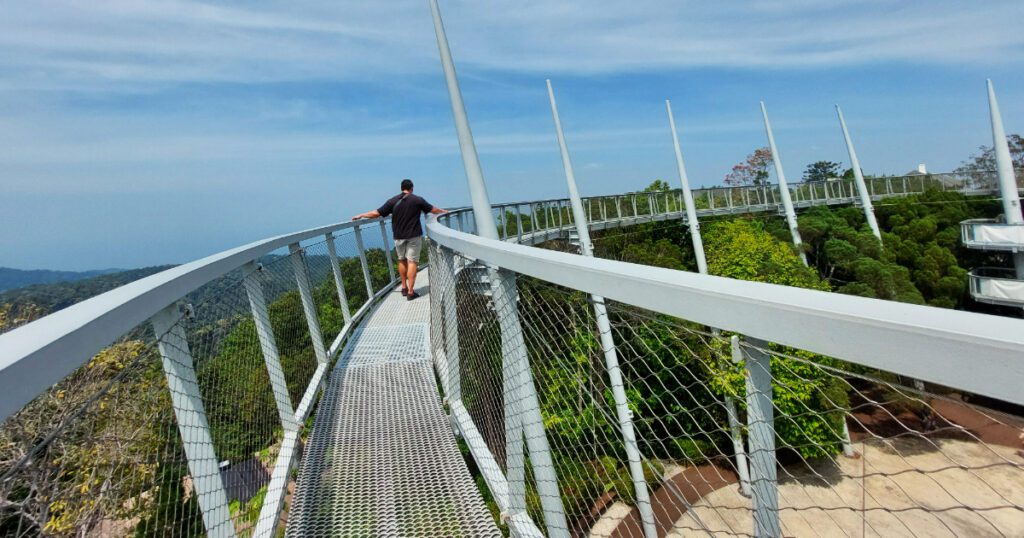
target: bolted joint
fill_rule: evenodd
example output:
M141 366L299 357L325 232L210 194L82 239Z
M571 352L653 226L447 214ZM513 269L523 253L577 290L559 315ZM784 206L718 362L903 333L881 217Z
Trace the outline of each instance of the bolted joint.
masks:
M190 320L194 320L196 316L194 307L192 303L179 303L178 308L179 313L183 314L183 319Z

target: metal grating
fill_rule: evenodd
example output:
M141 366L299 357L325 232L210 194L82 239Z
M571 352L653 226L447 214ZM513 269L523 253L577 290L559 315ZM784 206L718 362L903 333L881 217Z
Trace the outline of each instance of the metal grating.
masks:
M429 300L425 297L409 303L397 292L385 299L347 345L325 389L304 458L287 529L287 536L409 536L501 536L462 458L440 400L430 359L428 333ZM416 318L414 309L423 311L421 322L386 326L385 321L409 321Z

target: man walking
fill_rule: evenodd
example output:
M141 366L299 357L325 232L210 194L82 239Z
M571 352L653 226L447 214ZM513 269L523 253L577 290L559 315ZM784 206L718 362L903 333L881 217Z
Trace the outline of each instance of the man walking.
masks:
M419 253L421 249L423 232L420 222L421 213L443 214L445 210L433 206L422 198L413 194L413 182L409 179L403 179L401 183L401 194L392 197L376 210L356 215L351 219L387 217L392 214L392 228L398 260L402 294L410 301L419 296L414 287Z

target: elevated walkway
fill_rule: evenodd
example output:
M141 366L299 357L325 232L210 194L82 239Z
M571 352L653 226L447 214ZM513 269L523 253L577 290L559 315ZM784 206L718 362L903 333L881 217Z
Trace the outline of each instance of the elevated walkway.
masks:
M429 281L424 271L416 281L421 297L409 303L395 288L367 317L345 347L326 386L305 453L287 529L287 536L402 536L501 536L461 456L438 393L429 346Z

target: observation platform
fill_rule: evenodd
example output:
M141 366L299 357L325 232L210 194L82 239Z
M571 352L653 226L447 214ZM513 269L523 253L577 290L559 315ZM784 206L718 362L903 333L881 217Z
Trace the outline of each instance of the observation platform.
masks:
M988 251L1002 251L1018 257L1024 252L1024 225L1008 223L990 219L974 219L961 222L961 237L964 247ZM973 269L969 274L971 295L974 300L984 303L1015 307L1024 307L1024 279L1013 269L982 267Z
M295 499L287 530L287 536L501 536L462 458L437 390L429 344L430 299L427 272L421 272L416 282L421 297L409 302L395 288L374 308L346 345L326 385L301 467Z

